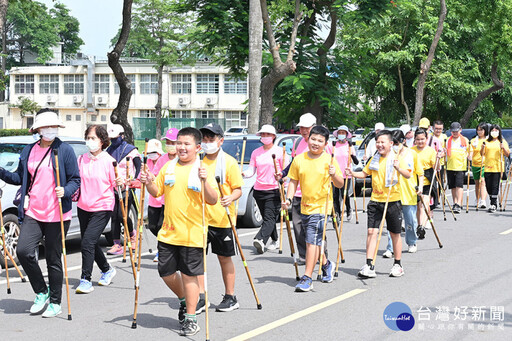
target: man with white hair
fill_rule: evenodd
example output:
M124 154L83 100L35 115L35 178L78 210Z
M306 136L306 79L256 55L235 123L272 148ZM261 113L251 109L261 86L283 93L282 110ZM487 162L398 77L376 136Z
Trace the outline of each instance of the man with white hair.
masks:
M366 148L366 151L364 156L363 159L365 161L371 158L377 151L376 144L376 140L374 136L369 142ZM386 129L385 128L384 124L381 122L379 122L374 125L375 136L382 130Z

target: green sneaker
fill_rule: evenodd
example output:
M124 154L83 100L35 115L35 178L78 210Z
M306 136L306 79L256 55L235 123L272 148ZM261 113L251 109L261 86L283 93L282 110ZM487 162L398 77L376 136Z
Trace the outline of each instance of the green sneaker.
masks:
M49 318L54 317L62 313L61 305L59 304L50 303L45 311L42 315L43 318Z
M41 313L44 309L49 300L49 291L45 293L41 293L37 294L33 304L30 309L30 314L37 314Z

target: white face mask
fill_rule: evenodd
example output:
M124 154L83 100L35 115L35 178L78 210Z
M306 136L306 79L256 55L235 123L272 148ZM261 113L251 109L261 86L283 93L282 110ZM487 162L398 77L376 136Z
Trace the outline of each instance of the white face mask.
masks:
M168 145L166 144L165 148L167 153L172 154L176 154L176 146L174 145Z
M494 138L497 138L499 135L499 131L491 131L490 135Z
M40 135L41 135L43 140L48 141L46 142L53 141L57 136L58 132L58 128L43 128L41 129L40 130Z
M86 141L86 145L90 152L95 152L99 150L100 149L100 145L99 141L94 140L90 139Z
M32 135L35 141L39 140L40 138L40 137L39 133L35 133Z
M151 153L147 154L148 159L153 160L153 161L158 159L159 156L158 153Z
M398 145L393 145L392 150L393 148L394 153L399 153L400 149L400 146Z
M347 135L338 135L338 140L342 141L346 139L347 137Z
M212 154L216 153L219 149L216 142L208 143L204 143L204 142L200 144L202 148L206 154Z

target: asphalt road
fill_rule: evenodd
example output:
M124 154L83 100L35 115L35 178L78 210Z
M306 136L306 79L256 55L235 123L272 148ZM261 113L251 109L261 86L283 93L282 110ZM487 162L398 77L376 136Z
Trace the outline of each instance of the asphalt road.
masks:
M400 278L387 277L394 261L382 258L388 236L383 234L376 266L378 276L374 279L359 279L356 274L365 261L366 214L361 211L362 199L358 198L360 224L344 222L342 242L346 263L340 265L340 275L330 285L314 281L314 291L307 293L294 293L296 279L286 235L283 241L283 255L274 250L258 256L251 244L256 229L239 229L239 235L263 310L258 310L240 258L234 258L237 271L236 293L241 309L227 313L216 313L214 307L222 300L223 288L219 265L214 255L208 255L208 287L210 299L210 340L267 340L271 339L288 340L320 338L330 340L434 339L439 340L510 340L512 336L512 298L510 286L512 279L510 262L512 239L512 202L507 211L492 214L470 207L470 213L457 214L457 222L447 213L447 221L443 221L442 211L436 210L434 222L444 248L439 248L431 229L427 231L426 239L418 242L418 253L408 254L404 241L402 263L406 274ZM152 254L148 254L148 246L157 247L154 237L148 234L147 242L143 241L143 256L137 330L131 329L134 299L133 281L130 263L122 263L120 256L108 256L118 273L110 287L96 286L99 275L98 267L94 269L93 280L95 291L87 296L73 293L79 281L81 258L78 241L68 242L68 263L71 292L72 321L68 321L64 285L63 314L53 320L27 314L34 296L29 283L21 283L14 270L10 269L12 294L6 295L5 271L0 277L0 323L2 340L71 339L107 339L124 338L154 340L164 338L179 339L177 315L178 300L158 276ZM402 302L408 306L415 321L413 328L408 331L393 331L384 322L384 311L392 302ZM327 234L331 259L336 255L336 234L330 227ZM190 340L205 340L205 313L198 316L201 331ZM302 276L304 267L299 268Z

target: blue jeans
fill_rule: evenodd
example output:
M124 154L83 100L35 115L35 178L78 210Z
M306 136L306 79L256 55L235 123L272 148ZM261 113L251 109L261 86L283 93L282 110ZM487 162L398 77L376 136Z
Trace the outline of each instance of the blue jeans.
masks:
M411 246L416 245L417 238L416 234L417 218L416 219L417 205L402 205L402 212L404 217L405 227L406 233L405 231L405 235L406 245ZM393 252L392 240L388 231L388 241L387 250Z

